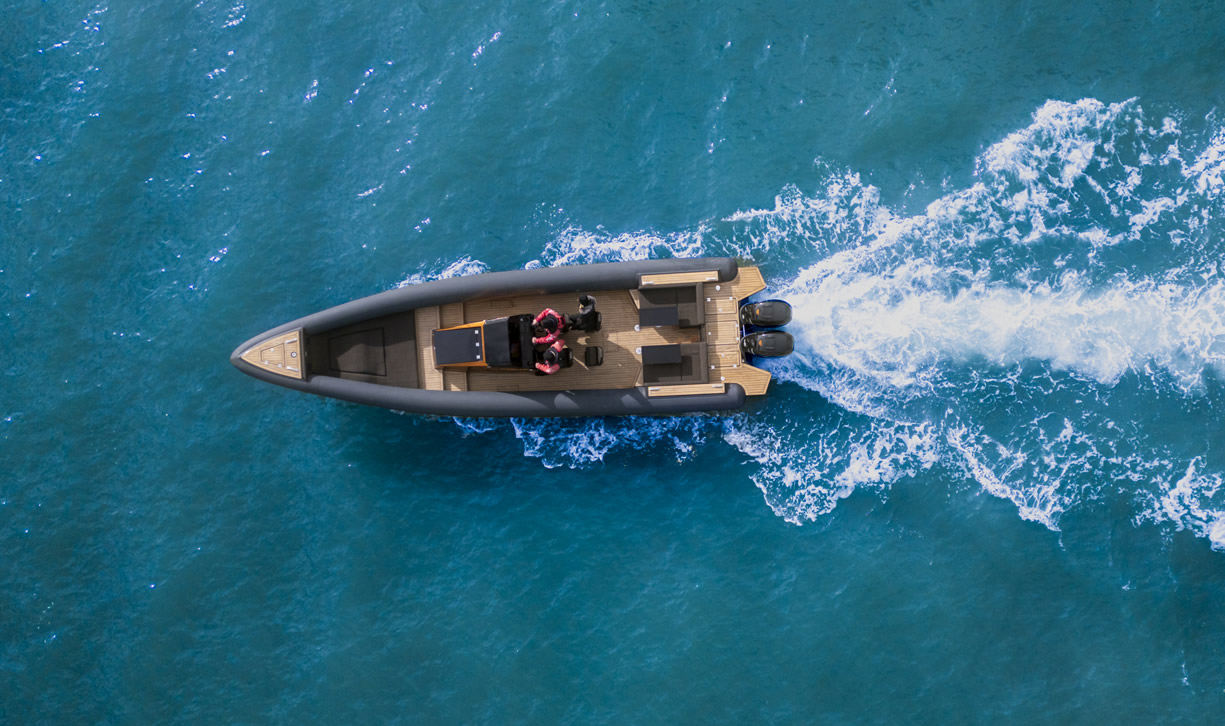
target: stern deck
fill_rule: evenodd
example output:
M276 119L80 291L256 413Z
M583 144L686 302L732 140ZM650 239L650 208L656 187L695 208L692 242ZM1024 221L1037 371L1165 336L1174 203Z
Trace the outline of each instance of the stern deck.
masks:
M708 351L709 379L708 384L650 386L649 396L722 393L727 383L741 384L747 395L764 395L771 379L770 373L745 363L739 349L739 302L766 287L756 267L741 267L737 278L730 282L707 281L711 273L681 273L685 280L668 280L669 275L652 275L649 282L702 282L706 321L702 327L683 328L672 326L638 328L639 308L635 290L592 290L602 317L602 329L595 332L572 331L564 337L574 356L574 365L548 377L521 371L470 368L442 370L435 368L430 341L433 329L524 313L535 314L547 307L566 313L576 313L578 293L520 295L444 305L416 311L416 337L421 389L435 390L502 391L506 392L617 389L627 389L643 385L641 350L643 346L705 342ZM584 349L593 345L603 348L604 364L589 369L584 363Z

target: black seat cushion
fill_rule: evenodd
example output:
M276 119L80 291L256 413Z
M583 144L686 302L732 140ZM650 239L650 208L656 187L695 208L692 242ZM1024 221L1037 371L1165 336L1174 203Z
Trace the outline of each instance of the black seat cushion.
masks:
M653 346L659 348L674 348L679 350L679 362L648 363L645 355L649 346L644 346L643 380L645 385L660 384L684 384L708 382L709 374L707 347L704 343L689 343L673 346ZM666 356L655 360L673 360L675 356Z
M644 365L653 365L680 364L682 357L681 344L672 344L670 345L651 345L642 347L642 361Z
M681 327L696 327L704 324L704 298L701 283L693 284L683 284L639 287L640 325L677 325ZM670 318L672 314L671 310L675 310L676 322L646 322L652 319ZM656 309L665 309L669 312L648 312Z

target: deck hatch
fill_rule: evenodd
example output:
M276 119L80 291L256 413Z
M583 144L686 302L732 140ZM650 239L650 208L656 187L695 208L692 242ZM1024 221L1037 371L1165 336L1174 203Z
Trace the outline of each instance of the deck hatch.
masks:
M437 366L470 364L483 362L482 332L481 327L465 327L461 328L433 331L433 343L435 362Z

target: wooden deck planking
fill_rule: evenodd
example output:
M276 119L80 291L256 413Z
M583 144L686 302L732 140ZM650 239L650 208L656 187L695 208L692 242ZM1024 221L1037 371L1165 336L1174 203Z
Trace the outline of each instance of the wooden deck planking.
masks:
M757 267L748 267L742 266L736 279L732 281L732 291L737 300L742 300L767 288L764 279Z
M450 391L468 391L467 374L466 369L442 368L443 390Z
M738 382L745 390L747 395L764 395L767 391L772 377L770 373L743 362L729 373L721 371L721 377L727 382ZM741 266L737 277L732 283L732 291L738 302L765 289L766 284L759 268L752 266Z
M745 363L742 363L739 367L732 369L719 369L718 380L727 383L739 383L744 389L747 395L752 396L763 395L767 392L771 379L771 373Z
M748 395L763 395L767 391L772 374L745 363L739 344L740 333L739 316L739 306L743 299L765 288L764 280L756 267L741 267L737 278L729 283L706 283L704 288L707 322L706 339L710 364L710 382L715 383L739 383Z
M708 321L706 328L706 343L714 345L739 345L739 326L734 318L722 318Z
M716 293L717 297L708 294L705 304L705 313L708 317L729 315L735 318L739 313L739 303L736 298L725 290L720 293Z
M432 332L440 327L440 311L438 306L418 308L415 312L415 341L418 363L417 367L420 388L426 390L443 390L443 372L435 367L433 351Z
M464 302L442 304L440 312L440 328L447 328L461 325L465 322L464 317Z
M726 384L720 383L689 384L648 386L648 397L670 396L721 394L725 392Z
M708 355L711 367L734 367L743 362L742 354L738 344L722 344L720 345L708 345Z
M665 285L693 283L706 283L718 280L718 273L714 271L698 271L694 272L649 274L639 275L640 286Z
M755 396L764 395L768 390L772 375L768 372L745 363L742 363L735 369L723 368L713 371L711 380L726 384L737 383L743 387L747 396Z
M729 322L735 327L737 332L739 331L738 314L734 312L708 312L706 318L708 324L725 324Z
M249 364L266 371L298 380L303 379L302 354L302 328L294 330L263 340L242 353L241 358Z

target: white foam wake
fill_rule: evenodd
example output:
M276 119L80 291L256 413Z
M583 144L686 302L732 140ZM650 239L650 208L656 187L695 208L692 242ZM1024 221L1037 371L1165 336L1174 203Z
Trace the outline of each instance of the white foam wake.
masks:
M923 261L906 261L884 275L852 269L839 271L784 289L780 294L794 306L795 319L791 329L801 353L776 370L781 376L819 390L812 378L823 374L811 364L814 356L895 390L930 389L943 374L941 363L974 364L1006 368L1031 360L1046 361L1056 370L1069 370L1108 386L1117 383L1125 373L1150 373L1159 368L1186 390L1198 389L1208 368L1225 374L1225 282L1217 280L1197 285L1135 281L1122 274L1102 289L1075 272L1067 272L1054 283L1040 282L1024 287L978 279L955 292L948 292L943 270Z
M828 428L811 425L836 422L799 418L784 423L741 416L728 421L722 439L753 459L760 466L750 476L774 512L796 524L815 520L833 510L837 502L858 489L872 489L883 495L895 482L932 467L939 459L938 443L932 426L877 421L863 428L835 426Z
M1225 551L1225 510L1218 501L1214 501L1225 483L1225 479L1220 472L1202 473L1198 471L1204 464L1199 457L1189 463L1179 479L1172 482L1167 478L1158 479L1156 493L1147 493L1150 505L1137 516L1137 521L1172 522L1178 530L1188 529L1209 540L1214 549Z

